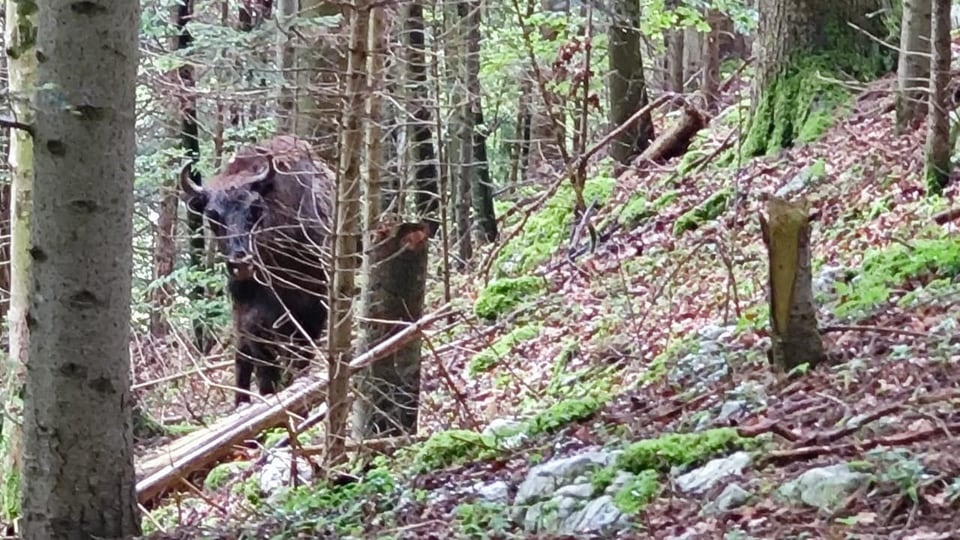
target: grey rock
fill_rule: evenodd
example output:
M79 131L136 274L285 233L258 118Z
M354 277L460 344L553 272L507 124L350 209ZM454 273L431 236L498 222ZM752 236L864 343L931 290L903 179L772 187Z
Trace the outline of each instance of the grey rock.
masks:
M604 493L608 495L614 495L633 481L635 477L635 474L625 471L618 471L608 487L606 488Z
M500 449L511 450L520 447L528 438L525 428L524 422L513 418L493 419L484 429L482 433L484 435L493 437L495 442Z
M745 401L739 400L731 400L723 403L717 416L716 421L723 422L737 415L748 413L749 409Z
M712 460L705 465L677 477L676 482L677 487L683 492L695 494L701 493L711 488L723 479L733 475L741 474L744 468L750 465L752 458L747 452L740 451L726 457Z
M822 161L818 161L804 167L785 184L776 191L775 196L783 198L798 193L808 186L815 184L822 180L826 175L825 165Z
M722 513L741 506L749 499L751 493L743 488L738 483L730 483L705 510L709 513Z
M552 460L536 466L531 469L519 487L514 503L520 505L530 503L552 494L559 488L570 483L573 478L606 466L613 463L619 453L601 450L584 453L568 457Z
M589 502L581 509L572 513L565 519L561 521L560 528L557 532L561 534L573 534L595 532L626 525L627 519L625 515L617 509L613 502L613 497L606 494Z
M472 491L479 497L489 502L506 503L509 498L509 485L504 481L497 481L490 483L485 483L481 482L476 484L472 487Z
M258 483L261 492L267 494L274 494L291 484L292 470L292 453L288 450L280 450L271 453L266 462L259 472ZM303 484L312 481L314 476L311 464L304 458L298 457L296 461L296 470L299 483Z
M676 383L691 380L693 388L687 388L692 391L701 391L727 376L729 369L725 358L722 354L708 353L691 353L679 359L669 377L671 381Z
M555 497L564 496L576 499L588 499L592 497L593 493L593 485L589 483L581 483L579 484L572 484L563 486L556 490L554 494Z
M814 277L812 281L814 295L819 298L828 299L835 291L836 284L844 276L845 272L843 268L839 266L829 265L824 265Z
M851 493L861 486L868 478L867 474L851 471L847 463L842 463L835 465L808 470L792 481L785 484L778 490L780 495L793 502L801 502L830 513Z

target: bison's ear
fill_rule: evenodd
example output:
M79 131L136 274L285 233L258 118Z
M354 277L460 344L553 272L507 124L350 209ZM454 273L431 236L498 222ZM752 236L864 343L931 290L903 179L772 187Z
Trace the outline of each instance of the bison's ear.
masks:
M203 209L206 205L207 197L206 191L191 178L191 163L187 163L181 170L179 177L180 193L181 198L192 210L202 213Z
M266 196L274 187L276 175L275 163L271 154L264 156L264 164L257 175L250 184L250 189L258 193L262 196Z

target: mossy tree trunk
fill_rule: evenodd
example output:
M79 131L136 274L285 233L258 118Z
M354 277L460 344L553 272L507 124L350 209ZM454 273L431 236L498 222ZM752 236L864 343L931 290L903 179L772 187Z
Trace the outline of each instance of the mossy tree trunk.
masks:
M467 55L465 59L465 79L467 87L470 91L465 113L472 117L471 150L472 154L468 168L472 190L471 198L477 229L483 241L492 242L497 239L498 233L493 200L493 186L490 178L486 139L479 78L480 72L481 20L481 1L471 0L467 2L469 10L465 22L466 26L465 37Z
M22 467L22 420L24 369L28 357L29 333L27 322L31 270L30 243L30 221L32 210L34 144L29 134L21 130L10 130L8 161L10 169L10 296L8 312L9 354L4 357L5 365L1 368L4 413L0 420L2 427L0 442L3 457L0 472L0 519L9 523L20 514L20 482ZM32 124L34 116L29 99L35 85L37 65L36 51L36 4L28 0L6 0L5 39L11 103L16 120Z
M774 369L786 373L803 364L812 368L824 360L825 353L817 322L812 285L811 258L811 235L808 206L805 202L795 203L772 197L767 204L768 217L760 216L760 220L764 243L767 247L769 260L769 287L771 334L771 348L768 355Z
M610 120L613 126L619 126L649 102L644 75L641 53L641 37L638 27L640 16L639 3L632 0L618 0L615 5L614 16L609 32L609 56ZM644 115L629 129L625 130L610 143L610 156L619 163L626 164L630 158L642 152L648 146L654 135L650 113Z
M898 130L916 129L927 111L927 91L929 87L931 40L931 20L932 0L904 0L903 7L900 44L900 52L898 62L896 108Z
M949 118L947 109L949 96L948 87L950 80L951 48L950 38L951 24L950 16L951 4L950 0L933 0L932 13L932 72L929 84L929 97L927 131L925 154L925 173L928 191L932 193L940 193L949 180L951 165L951 158Z
M892 68L892 52L874 40L873 36L885 36L884 19L870 14L883 11L884 0L849 0L841 3L830 0L759 0L758 62L752 90L753 112L743 150L746 157L775 152L782 148L815 139L832 118L835 106L847 97L847 90L822 80L821 75L869 80ZM850 23L858 26L861 30L851 27Z

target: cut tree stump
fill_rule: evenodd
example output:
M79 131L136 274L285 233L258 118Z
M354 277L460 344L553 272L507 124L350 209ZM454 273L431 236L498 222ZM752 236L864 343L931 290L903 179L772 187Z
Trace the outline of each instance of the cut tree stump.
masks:
M661 163L678 156L685 154L693 137L706 126L707 122L705 115L691 105L685 104L682 110L682 115L674 125L657 137L639 157L639 162L650 161L656 163Z
M213 465L232 452L234 447L270 428L287 426L291 416L302 417L325 400L327 379L310 381L300 380L281 392L267 397L235 412L210 427L190 434L138 459L136 463L137 482L136 487L138 502L144 504L172 489L183 479L193 473ZM415 322L350 362L348 366L352 374L387 356L413 339L420 337L425 328L434 322L452 315L448 304Z
M817 320L812 287L809 208L806 201L795 203L774 197L769 200L767 206L768 217L759 216L764 242L768 249L769 261L769 287L771 330L771 346L768 357L774 369L787 373L805 363L812 369L826 358Z

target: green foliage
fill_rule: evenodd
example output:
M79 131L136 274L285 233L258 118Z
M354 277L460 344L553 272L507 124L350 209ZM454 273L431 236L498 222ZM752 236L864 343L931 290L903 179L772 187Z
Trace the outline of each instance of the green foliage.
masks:
M643 470L636 475L631 481L617 492L614 496L614 505L622 512L627 515L633 515L637 513L641 510L659 494L661 486L659 481L657 472L653 470Z
M673 230L674 234L678 236L687 231L696 229L702 224L717 218L722 214L732 197L733 192L729 189L724 189L712 195L695 207L677 218Z
M624 206L617 221L628 229L635 227L645 220L656 215L656 211L654 211L643 194L639 192L635 192Z
M286 524L280 538L298 538L308 534L312 537L331 535L336 537L361 536L365 528L377 522L382 524L391 520L400 495L396 478L380 460L377 465L356 482L340 485L324 482L315 485L299 486L281 493L274 505L273 513L278 520Z
M593 488L593 496L600 496L612 483L617 473L617 469L611 466L607 466L592 473L590 481Z
M220 464L211 469L204 479L203 485L205 490L210 491L215 491L225 486L230 479L237 473L250 469L252 463L247 461L240 461L238 462L228 462Z
M468 365L468 373L472 376L491 370L499 361L503 357L509 353L516 346L535 338L539 335L541 329L540 325L526 325L515 328L492 344L489 348L479 353L472 358Z
M490 458L496 455L498 451L494 437L467 430L457 429L434 433L428 440L414 446L413 466L416 472L423 473L456 465Z
M580 398L569 398L556 403L527 421L528 433L533 436L544 434L553 433L573 422L589 418L601 408L606 400L600 397L584 397Z
M629 445L619 457L617 463L618 467L637 475L646 470L665 472L669 471L671 467L678 466L684 467L699 464L719 454L743 447L743 441L734 428L717 428L695 433L667 434L655 439L642 440Z
M484 501L472 503L463 503L454 508L455 525L461 535L472 538L482 538L497 537L506 533L510 527L508 508L504 504Z
M499 316L505 314L527 299L537 297L545 288L544 279L536 276L523 276L515 278L502 278L491 281L488 285L478 296L474 309L475 314L482 319L494 320Z
M541 263L549 259L563 242L569 238L573 224L574 192L572 186L565 182L558 190L555 195L546 201L542 209L529 217L523 230L512 242L505 247L498 258L496 265L500 274L525 274ZM588 181L584 189L584 198L587 204L595 200L601 204L606 202L616 187L616 180L607 174L602 174Z
M916 505L919 501L919 489L922 483L930 476L923 465L909 449L902 448L888 449L881 448L868 451L866 458L873 466L873 472L878 482L891 484L897 488L903 496L907 497Z
M952 238L938 238L934 239L918 239L909 247L902 244L894 244L882 249L871 249L865 254L861 273L848 284L839 282L835 286L841 300L835 311L837 315L843 317L861 313L872 308L888 299L891 293L891 288L905 286L912 289L918 284L927 283L936 278L952 278L960 273L960 242Z

